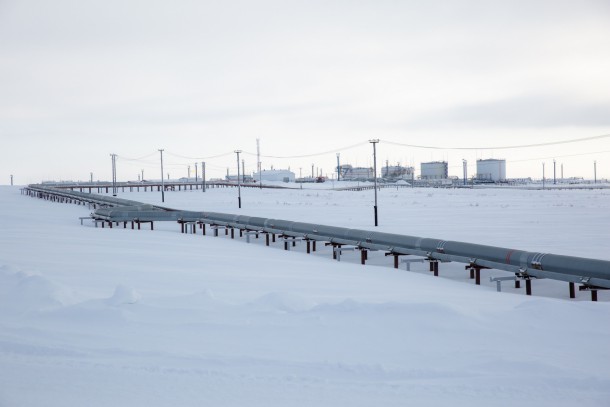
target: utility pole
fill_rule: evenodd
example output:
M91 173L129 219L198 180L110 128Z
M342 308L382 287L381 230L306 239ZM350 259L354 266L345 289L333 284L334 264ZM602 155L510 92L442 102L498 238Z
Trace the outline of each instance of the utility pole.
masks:
M336 153L337 159L337 181L340 181L340 153Z
M164 179L163 160L163 153L164 149L159 149L160 154L161 174L161 186L162 198L162 202L164 202Z
M466 186L467 180L467 160L465 159L463 159L463 185Z
M202 171L202 192L206 192L206 183L205 166L205 162L202 161L201 163Z
M596 162L594 159L594 182L595 184L597 179L596 174Z
M197 185L198 179L198 165L197 163L193 164L195 165L195 182Z
M187 171L187 181L191 180L190 179L190 165L188 165L187 168L188 168Z
M93 181L93 172L90 172L90 182L92 185Z
M368 140L373 145L374 167L374 172L373 176L374 180L375 201L374 206L374 221L376 228L378 225L378 216L377 195L377 176L376 155L376 144L379 143L379 139Z
M262 171L260 157L260 141L257 137L257 168L259 175L259 188L262 189Z
M13 186L13 176L11 173L10 177L11 181L11 186Z
M555 186L556 184L556 161L557 160L553 159L553 182Z
M564 177L563 166L563 162L561 165L561 179L563 182Z
M237 156L237 172L238 192L238 208L241 208L241 193L240 170L240 164L239 155L241 152L241 150L235 150L235 152Z
M388 178L389 178L389 161L390 160L386 159L386 172L385 177ZM384 178L383 175L383 171L382 174L382 178Z
M542 166L543 170L543 174L542 179L543 189L545 189L545 164L543 161Z
M117 196L116 177L116 154L111 154L112 160L112 178L113 192L113 196L116 197Z
M311 174L312 178L313 180L315 178L314 173L314 164L312 164L312 176Z
M144 169L141 169L141 181L144 182Z
M411 172L411 182L412 180L411 185L413 189L414 187L415 171L415 167L413 166L411 166L412 171Z
M242 183L246 184L244 183L246 182L245 180L245 161L243 158L241 162L242 164Z

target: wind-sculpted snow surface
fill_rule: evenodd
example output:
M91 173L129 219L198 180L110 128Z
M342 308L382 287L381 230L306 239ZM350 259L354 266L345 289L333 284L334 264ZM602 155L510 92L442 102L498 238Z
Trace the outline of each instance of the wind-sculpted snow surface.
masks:
M78 216L86 216L86 208L21 197L16 189L0 189L2 204L18 213L16 219L0 213L0 385L0 406L106 406L110 405L185 406L306 406L437 405L499 406L606 406L610 395L610 304L604 292L595 304L582 292L575 302L567 299L567 286L558 291L550 282L534 282L546 296L527 297L521 291L507 287L503 293L495 293L495 285L474 286L465 272L442 266L441 273L463 276L433 278L420 263L412 265L412 272L392 269L382 253L370 253L370 266L359 266L356 255L344 255L341 262L332 262L329 249L321 245L315 255L306 255L299 246L287 253L280 242L268 249L261 238L249 244L222 236L182 235L176 224L155 227L155 231L80 226ZM285 199L281 190L256 196L266 206ZM360 195L337 195L332 199L344 199L346 217L355 216L358 207L351 207L349 199ZM564 219L572 228L583 221L576 212L573 221ZM494 201L480 200L481 206L494 206ZM603 224L590 233L605 234ZM208 191L211 202L215 191Z
M61 307L72 300L70 290L55 283L41 275L27 273L20 271L16 272L10 267L4 265L0 267L0 309L7 315L11 314L17 316L24 314Z

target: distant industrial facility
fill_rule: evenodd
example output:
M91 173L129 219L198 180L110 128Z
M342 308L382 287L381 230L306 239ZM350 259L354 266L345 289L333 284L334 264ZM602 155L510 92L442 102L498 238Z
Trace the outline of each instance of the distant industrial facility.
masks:
M477 162L477 173L476 178L478 181L495 182L502 182L506 181L506 160L502 159L478 159Z
M348 164L340 166L341 176L340 178L343 180L348 180L352 181L361 180L370 180L374 178L374 172L373 168L368 167L353 167Z
M342 181L371 181L380 176L383 182L392 182L405 181L414 186L437 186L466 185L466 161L463 159L464 169L464 177L449 176L449 167L447 161L421 162L421 174L415 179L415 168L411 166L403 166L398 163L392 165L386 160L385 165L378 167L379 172L375 174L373 167L360 167L349 164L343 164L338 167L340 171L338 179ZM295 173L289 169L276 169L272 168L252 173L252 175L240 174L240 181L244 183L260 182L284 182L288 183L295 182L299 183L312 182L323 182L327 179L318 171L318 176L313 176L314 170L312 166L312 177L296 178ZM502 183L507 182L506 173L506 159L476 159L476 174L470 178L470 183ZM237 176L227 172L226 181L237 182Z
M390 166L386 164L387 165L381 168L381 175L383 179L391 181L406 180L414 180L414 167L405 167L398 165L394 166Z
M295 182L295 173L289 170L280 170L273 169L269 170L262 170L260 173L256 171L253 175L254 180L259 181L259 179L263 181Z
M421 163L421 180L431 180L448 179L448 163L444 161L437 161L433 162Z

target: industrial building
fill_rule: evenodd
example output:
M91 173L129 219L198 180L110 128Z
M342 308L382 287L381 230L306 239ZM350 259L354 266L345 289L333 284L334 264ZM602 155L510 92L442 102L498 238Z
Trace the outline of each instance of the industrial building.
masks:
M414 180L414 167L405 167L398 165L394 166L390 166L386 164L387 165L381 168L381 175L383 179L390 180Z
M444 161L437 161L433 162L421 163L421 180L429 180L448 179L448 163Z
M374 178L374 172L373 168L368 167L353 167L348 164L340 166L341 174L341 180L370 180Z
M502 159L478 159L477 162L477 173L476 178L478 181L495 182L502 182L506 181L506 160Z
M280 170L273 169L269 170L262 170L260 173L256 171L253 175L254 180L258 181L261 180L264 182L266 181L285 182L295 182L295 173L289 170Z

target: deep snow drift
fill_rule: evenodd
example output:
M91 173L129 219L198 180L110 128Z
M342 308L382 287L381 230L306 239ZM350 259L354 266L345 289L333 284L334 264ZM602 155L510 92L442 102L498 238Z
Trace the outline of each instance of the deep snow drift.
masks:
M439 279L432 276L423 264L413 264L411 272L391 268L391 260L376 252L370 255L370 265L360 266L356 254L346 253L340 262L332 261L330 249L319 244L317 253L307 256L302 245L286 253L279 242L267 249L262 238L246 244L244 239L180 234L177 224L155 225L155 231L81 226L77 218L89 214L88 207L47 202L20 195L18 188L2 187L0 195L0 406L215 405L221 406L268 405L536 405L606 405L610 394L610 295L600 291L600 303L590 303L588 293L577 293L577 300L568 300L567 283L534 280L532 297L506 283L498 294L487 276L505 274L488 270L481 286L475 286L461 265L442 264ZM380 230L407 234L609 259L610 191L561 191L393 189L380 191ZM372 191L340 192L321 190L244 190L241 213L370 229L372 221ZM166 207L238 213L235 189L214 189L206 191L166 192ZM128 199L160 203L160 193L120 193Z

